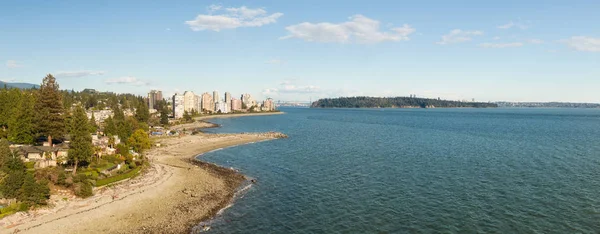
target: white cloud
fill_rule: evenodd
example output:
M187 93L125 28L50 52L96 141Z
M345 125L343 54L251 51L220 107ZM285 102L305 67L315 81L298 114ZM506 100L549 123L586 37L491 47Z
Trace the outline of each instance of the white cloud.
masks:
M494 37L493 36L493 40L498 40L502 39L498 36Z
M283 64L286 62L279 59L273 59L271 60L266 61L267 64L278 65Z
M103 71L65 71L63 72L57 72L55 75L56 77L61 78L76 78L88 76L103 75L106 73Z
M482 43L478 45L479 47L488 48L506 48L515 47L519 47L523 46L523 43L519 42L514 42L512 43Z
M136 78L137 77L125 76L127 77L122 77L110 79L105 80L105 83L110 85L111 84L127 84L137 86L145 86L149 85L149 82L146 82Z
M212 5L207 8L209 14L199 14L194 20L186 21L184 22L194 31L212 30L217 32L224 29L233 29L241 27L258 27L276 22L279 17L281 17L284 13L275 13L267 16L267 11L262 8L251 9L244 6L237 8L227 8L223 10L221 6ZM225 11L221 14L217 15L212 14L217 11Z
M383 42L388 41L404 41L409 40L408 36L416 31L416 30L406 23L401 27L391 28L388 32L380 31L380 22L361 15L353 15L348 21L340 23L330 23L326 22L318 23L312 23L306 22L286 27L288 35L279 38L284 39L296 38L311 42L332 43L362 43L366 44Z
M519 22L515 22L511 21L509 23L502 25L497 26L498 29L509 29L515 27L524 30L528 28L529 28L529 26L525 24Z
M6 67L9 68L17 68L22 67L22 65L16 61L14 60L8 60L6 63Z
M471 41L473 36L480 36L484 34L482 31L475 30L473 31L464 31L460 29L453 29L449 34L443 35L441 41L435 43L442 45L446 45L449 44L466 42Z
M578 51L596 52L600 52L600 38L596 38L584 36L573 36L572 38L560 40L559 42L565 43L569 47Z
M543 44L544 42L543 40L539 39L531 39L527 40L528 43L535 44Z
M270 88L262 90L262 94L266 96L276 96L292 94L311 94L320 93L324 91L319 87L314 85L296 85L294 80L285 80L280 83L278 88Z

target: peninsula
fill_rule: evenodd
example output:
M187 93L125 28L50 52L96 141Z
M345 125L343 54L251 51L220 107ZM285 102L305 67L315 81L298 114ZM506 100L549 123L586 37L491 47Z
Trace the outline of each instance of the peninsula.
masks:
M473 102L455 101L438 99L420 98L414 97L345 97L320 99L312 104L310 108L495 108L499 106L495 103Z

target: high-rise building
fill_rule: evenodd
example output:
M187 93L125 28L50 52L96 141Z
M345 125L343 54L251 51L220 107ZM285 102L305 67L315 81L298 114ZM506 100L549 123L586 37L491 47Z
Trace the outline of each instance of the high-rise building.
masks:
M231 111L240 111L242 108L242 103L240 99L235 99L234 97L231 101Z
M241 99L242 105L242 109L245 105L246 108L244 109L248 109L255 105L257 103L251 98L253 97L249 94L242 94Z
M213 91L213 102L215 103L220 102L219 92L217 91Z
M270 98L269 98L263 102L262 109L264 111L271 111L275 110L275 106L273 100Z
M203 112L214 112L215 109L214 104L213 98L208 92L201 94L201 103L202 101L201 107Z
M231 112L232 108L231 110L231 100L232 98L231 93L227 92L225 92L225 100L224 100L226 107L227 112Z
M215 111L218 113L229 113L228 110L227 106L225 102L219 102L215 103Z
M148 105L149 109L156 109L156 105L157 101L163 100L162 93L162 91L152 90L148 93Z
M197 96L191 91L187 91L183 93L184 97L184 110L190 113L195 110L197 111L197 109L196 109L198 105L196 101L199 99L195 97Z
M172 99L172 104L173 114L174 118L182 118L184 113L184 104L185 100L184 95L181 95L177 93L176 92Z

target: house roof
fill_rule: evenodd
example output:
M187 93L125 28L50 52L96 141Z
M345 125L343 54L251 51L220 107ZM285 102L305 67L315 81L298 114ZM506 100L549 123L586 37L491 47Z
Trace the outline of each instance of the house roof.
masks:
M22 146L21 148L20 146L20 150L25 153L41 153L50 152L63 151L67 150L67 148L59 147L41 146Z

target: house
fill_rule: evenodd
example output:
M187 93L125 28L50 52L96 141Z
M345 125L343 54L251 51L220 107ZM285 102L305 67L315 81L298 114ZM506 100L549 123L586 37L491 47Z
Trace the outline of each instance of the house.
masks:
M65 163L68 156L68 146L60 144L53 147L47 146L23 146L19 148L22 154L22 158L24 162L35 162L35 168L43 168L51 166L57 166L58 162Z

